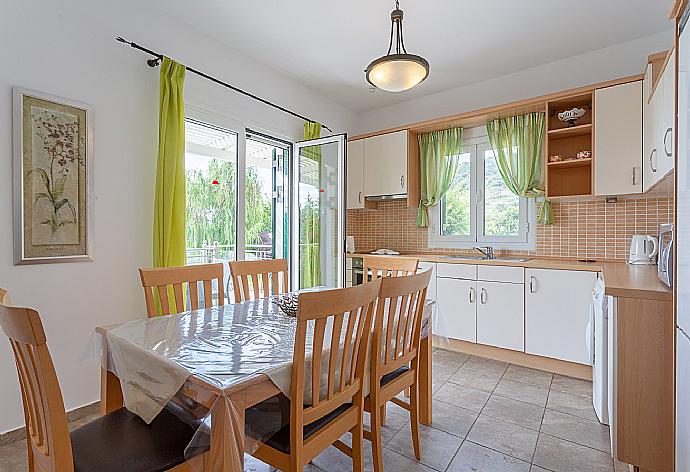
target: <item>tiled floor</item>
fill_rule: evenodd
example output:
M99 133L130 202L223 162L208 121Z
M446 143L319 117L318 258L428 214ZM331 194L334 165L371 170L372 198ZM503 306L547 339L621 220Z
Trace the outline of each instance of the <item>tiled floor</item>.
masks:
M382 429L384 466L387 472L590 472L618 472L628 469L622 464L615 464L610 453L608 428L597 421L592 406L592 386L588 382L455 352L436 350L434 354L434 423L432 427L421 427L422 461L414 460L407 412L392 404L389 408L387 425ZM343 472L352 470L351 460L334 448L330 448L304 469L309 472ZM0 448L0 472L22 472L27 470L23 441ZM267 472L273 469L247 456L245 471ZM370 444L365 442L365 471L372 471Z

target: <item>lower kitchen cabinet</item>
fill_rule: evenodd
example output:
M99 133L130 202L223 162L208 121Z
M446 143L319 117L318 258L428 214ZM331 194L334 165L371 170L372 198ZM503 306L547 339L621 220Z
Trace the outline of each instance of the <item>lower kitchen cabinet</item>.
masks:
M525 347L524 338L524 285L520 283L511 283L489 282L479 281L477 285L478 302L476 312L476 337L478 343L514 350L523 351Z
M437 290L436 267L436 263L428 262L419 262L418 271L422 271L431 270L432 272L430 281L427 289L427 293L426 298L430 300L437 300Z
M436 285L439 323L435 334L445 337L473 342L477 342L476 306L477 298L477 281L438 277Z
M584 364L590 364L590 358L586 344L586 332L589 319L589 309L592 298L592 292L597 276L597 272L541 269L525 269L525 352L532 354Z

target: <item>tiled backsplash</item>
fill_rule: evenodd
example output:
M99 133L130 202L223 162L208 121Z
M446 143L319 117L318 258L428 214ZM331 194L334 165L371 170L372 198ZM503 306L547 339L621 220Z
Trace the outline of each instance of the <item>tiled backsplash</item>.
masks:
M667 192L654 191L646 195L618 199L617 203L607 203L601 198L572 201L553 202L555 225L537 225L537 251L501 251L514 254L528 254L534 256L587 259L627 259L632 234L647 234L658 236L659 225L673 221L673 196ZM461 251L457 249L428 248L428 229L416 227L417 208L407 208L404 200L379 202L377 210L347 210L347 234L354 236L357 252L366 252L379 248L388 248L407 253L456 253Z

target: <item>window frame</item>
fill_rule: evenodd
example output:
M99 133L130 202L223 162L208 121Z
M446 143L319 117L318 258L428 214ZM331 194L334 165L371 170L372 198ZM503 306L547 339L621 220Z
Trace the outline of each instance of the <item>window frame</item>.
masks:
M428 244L430 248L447 248L470 249L479 245L489 245L496 249L519 250L536 250L536 208L535 199L520 197L520 209L519 232L517 236L484 236L485 222L484 198L485 194L485 151L492 150L484 127L464 130L465 137L463 141L462 153L470 152L470 235L441 235L441 221L443 201L429 210Z

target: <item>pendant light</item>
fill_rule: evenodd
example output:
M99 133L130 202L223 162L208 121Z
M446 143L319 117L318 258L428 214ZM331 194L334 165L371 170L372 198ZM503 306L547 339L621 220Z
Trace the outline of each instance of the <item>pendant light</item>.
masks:
M429 62L418 55L408 54L405 48L402 29L403 11L399 9L399 1L395 0L396 7L391 14L391 27L389 48L387 54L371 62L365 71L367 81L376 87L391 92L397 92L411 89L426 79L429 73ZM395 35L395 50L393 54L393 41Z

